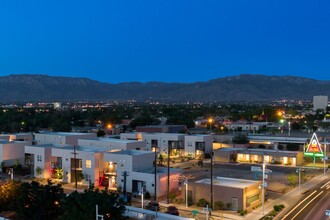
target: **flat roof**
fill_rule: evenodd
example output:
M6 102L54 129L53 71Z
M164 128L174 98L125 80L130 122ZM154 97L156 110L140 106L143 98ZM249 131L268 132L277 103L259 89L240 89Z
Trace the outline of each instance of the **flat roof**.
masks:
M86 139L78 139L80 140L95 141L105 142L116 143L132 143L141 142L137 140L126 140L111 138L88 138Z
M36 134L47 135L51 135L64 136L68 136L79 135L83 136L89 134L93 134L91 133L86 133L70 132L43 132L39 133L34 133Z
M243 179L239 179L222 177L216 177L213 181L213 185L229 187L235 188L239 188L243 189L250 186L254 185L260 182L261 181L256 181ZM210 185L211 183L210 179L206 178L207 179L202 179L195 182L196 183L202 184L206 184Z
M150 153L154 154L154 152L150 151L133 150L121 150L123 151L107 152L113 154L117 154L132 155L137 155L150 154Z

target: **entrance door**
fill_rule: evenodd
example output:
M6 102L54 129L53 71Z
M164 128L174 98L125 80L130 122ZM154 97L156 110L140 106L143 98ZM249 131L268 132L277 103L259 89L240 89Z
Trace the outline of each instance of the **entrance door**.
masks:
M238 207L238 201L236 197L233 197L232 200L232 210L233 210L237 211Z

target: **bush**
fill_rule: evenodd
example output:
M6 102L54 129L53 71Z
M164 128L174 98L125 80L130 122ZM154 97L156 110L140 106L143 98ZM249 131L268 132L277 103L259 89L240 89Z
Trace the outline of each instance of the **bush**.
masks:
M231 203L227 203L227 205L226 203L227 209L231 209L232 204Z
M202 207L206 207L204 206L209 205L209 202L207 201L203 198L199 199L199 200L197 204L197 206Z
M148 192L150 191L146 191L144 196L146 200L147 199L150 199L151 197L150 193Z
M278 205L274 205L273 208L275 212L276 210L276 212L280 211L280 207Z
M220 201L216 201L214 204L214 210L222 210L224 206L224 204Z

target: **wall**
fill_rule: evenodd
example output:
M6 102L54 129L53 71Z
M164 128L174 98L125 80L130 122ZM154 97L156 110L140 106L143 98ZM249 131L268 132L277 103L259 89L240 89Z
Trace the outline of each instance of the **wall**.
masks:
M29 144L27 143L29 142L23 142L19 141L21 142L9 142L0 144L0 146L2 146L0 149L2 148L2 155L0 155L1 156L0 161L2 160L5 161L5 165L8 166L14 165L15 161L18 160L19 160L20 164L24 164L25 152L25 145Z

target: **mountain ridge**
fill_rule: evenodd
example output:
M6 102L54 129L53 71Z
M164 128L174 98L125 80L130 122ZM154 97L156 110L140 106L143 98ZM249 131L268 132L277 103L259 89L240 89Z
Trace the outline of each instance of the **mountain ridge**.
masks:
M51 76L39 74L13 74L0 77L0 102L10 102L14 101L19 102L48 101L90 101L113 100L161 101L172 102L199 101L203 102L228 101L260 101L284 99L303 100L311 100L314 95L325 95L330 96L330 81L312 79L308 78L292 76L268 76L257 74L244 74L219 78L203 82L183 83L149 82L124 82L116 84L101 82L87 78L77 77Z

